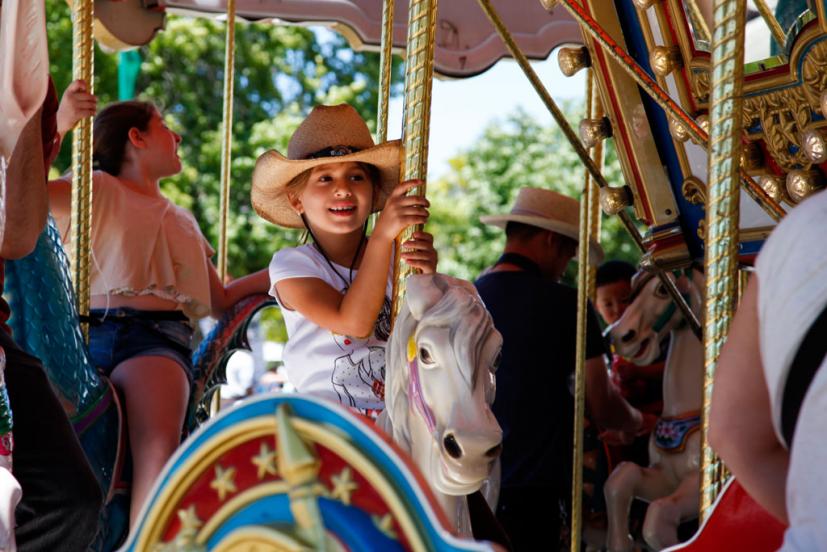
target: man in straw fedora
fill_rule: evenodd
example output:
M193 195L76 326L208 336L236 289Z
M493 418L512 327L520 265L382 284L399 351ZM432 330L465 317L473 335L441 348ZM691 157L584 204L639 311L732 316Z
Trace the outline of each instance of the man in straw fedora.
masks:
M575 365L577 290L558 282L567 265L576 253L579 235L579 201L549 190L522 188L509 214L482 216L481 222L506 229L505 251L494 266L476 281L477 288L503 338L502 361L497 373L497 389L493 410L503 430L502 485L497 515L509 534L516 550L536 549L537 541L556 545L560 529L559 504L570 498L573 413L574 405L570 384ZM594 311L589 304L587 316L586 373L586 399L592 417L599 425L632 435L641 427L641 415L625 401L609 381L604 359L606 349ZM600 245L591 243L589 263L598 264L603 255Z

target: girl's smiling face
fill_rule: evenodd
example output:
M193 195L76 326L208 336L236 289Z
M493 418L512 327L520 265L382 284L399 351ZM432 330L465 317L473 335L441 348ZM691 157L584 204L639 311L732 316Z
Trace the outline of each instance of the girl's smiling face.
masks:
M296 212L304 215L315 231L323 231L338 234L360 231L372 210L374 194L374 184L366 170L358 162L336 162L322 165L310 169L306 184L296 194L289 194L291 205Z

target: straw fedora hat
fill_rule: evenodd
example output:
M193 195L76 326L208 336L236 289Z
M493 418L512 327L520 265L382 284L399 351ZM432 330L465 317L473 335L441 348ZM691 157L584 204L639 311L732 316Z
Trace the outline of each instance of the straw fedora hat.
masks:
M480 220L484 223L503 228L511 221L534 226L560 234L579 241L580 202L568 196L553 191L534 188L523 188L519 190L517 198L510 212L506 214L482 216ZM589 255L589 261L591 265L597 265L602 261L604 253L600 245L595 240L590 240Z
M364 120L352 106L345 104L331 106L317 105L296 130L290 139L286 156L274 150L267 151L258 158L253 174L251 198L252 204L257 213L267 220L283 227L304 228L302 218L293 209L285 192L285 186L295 177L305 171L317 166L335 162L363 162L373 165L378 169L381 176L373 202L372 212L381 209L390 193L398 183L400 158L400 148L399 139L376 145Z

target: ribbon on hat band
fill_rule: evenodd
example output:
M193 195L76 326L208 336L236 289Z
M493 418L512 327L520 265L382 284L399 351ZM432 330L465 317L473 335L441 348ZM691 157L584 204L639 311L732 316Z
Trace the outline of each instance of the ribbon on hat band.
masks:
M336 145L317 151L306 156L305 159L312 159L328 157L337 157L352 154L361 151L361 148L343 145Z

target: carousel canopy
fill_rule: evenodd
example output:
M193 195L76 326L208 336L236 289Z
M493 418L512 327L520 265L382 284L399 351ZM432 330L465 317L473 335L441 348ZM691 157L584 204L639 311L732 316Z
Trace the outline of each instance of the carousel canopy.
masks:
M505 46L475 0L451 0L439 2L436 26L435 71L443 76L465 77L481 73L490 67L499 59L508 56ZM236 6L237 15L248 20L268 19L294 23L326 25L343 34L355 48L377 49L381 43L383 1L378 0L238 0ZM548 13L539 2L514 2L510 0L492 0L493 4L526 56L535 59L546 59L553 49L562 44L582 41L578 25L562 7ZM223 16L226 11L226 0L169 0L164 3L171 13ZM404 50L407 30L408 4L407 0L396 0L395 5L394 28L394 46Z

